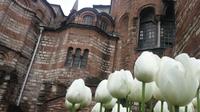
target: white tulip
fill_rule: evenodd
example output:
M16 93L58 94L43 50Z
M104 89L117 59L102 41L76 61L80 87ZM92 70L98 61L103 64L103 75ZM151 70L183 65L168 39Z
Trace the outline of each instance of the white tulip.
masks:
M109 92L107 88L107 82L109 81L105 80L102 80L99 84L96 90L95 95L95 100L98 102L103 103L110 102L112 98L112 97Z
M200 81L200 59L192 58L190 58L192 63L192 67L191 67L193 70L195 75L198 79L199 83Z
M85 84L83 80L81 79L77 79L79 80L74 80L70 87L68 89L66 95L66 99L71 103L77 104L78 102L79 104L84 100L85 94L84 95L85 90Z
M200 60L193 57L192 58L187 55L189 54L183 53L175 57L175 59L182 63L187 70L187 74L193 75L197 77L200 83Z
M119 71L115 71L114 73L110 74L108 78L108 82L107 87L109 91L112 96L119 99L122 98L127 98L125 97L129 94L130 90L129 83L129 79L128 79L129 77L127 72L123 70Z
M135 78L133 82L133 88L131 90L130 94L128 95L128 99L132 101L138 102L142 102L142 82L139 81ZM146 102L150 100L152 98L153 92L152 83L146 83L145 90L145 97L144 101Z
M81 103L81 107L84 107L90 105L90 104L92 101L92 93L90 88L86 86L85 87L85 92L81 94L84 94L84 98L82 102Z
M112 98L112 100L111 101L104 104L103 103L103 107L105 107L107 109L112 109L115 105L117 103L117 99L116 98Z
M158 101L155 106L154 108L154 112L161 112L161 101ZM163 102L163 112L169 112L167 103L165 102Z
M161 93L159 88L157 86L155 82L152 83L153 91L153 96L156 100L165 101L165 100Z
M192 103L195 109L196 107L197 109L197 98L194 98L192 101Z
M187 112L194 112L194 108L192 104L193 103L189 103L187 106ZM181 107L180 106L179 112L185 112L185 106Z
M126 112L126 108L124 107L120 104L120 112ZM114 109L113 107L112 112L119 112L117 111L118 107L118 104L115 104Z
M126 76L127 80L127 84L129 88L129 90L130 92L133 87L133 83L134 81L132 73L128 70L125 70L124 72Z
M189 103L195 97L198 86L198 82L196 78L192 75L188 73L191 73L185 69L182 63L168 57L163 57L161 60L160 64L160 68L156 79L156 83L160 90L160 91L167 102L168 102L173 105L178 106L183 106Z
M73 103L71 103L67 100L65 100L65 106L67 109L71 109L73 107L72 104ZM75 104L75 106L74 106L76 110L80 108L80 104Z
M152 52L144 51L137 59L135 63L134 70L134 74L135 76L138 80L146 83L151 82L153 81L155 76L157 73L159 69L159 65L160 59L157 55L153 54Z
M91 112L100 112L100 106L101 104L100 103L96 103L94 107L93 107ZM102 112L105 112L105 108L103 106L102 108Z

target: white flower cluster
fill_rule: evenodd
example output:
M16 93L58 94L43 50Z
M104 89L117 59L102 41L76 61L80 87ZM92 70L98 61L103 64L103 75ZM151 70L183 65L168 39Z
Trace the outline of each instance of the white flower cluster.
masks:
M135 79L129 70L124 70L116 71L113 73L111 73L107 79L101 81L98 86L95 93L95 101L98 103L93 107L92 112L104 112L107 110L112 110L112 112L131 112L131 108L132 102L138 102L142 104L142 112L144 112L144 104L151 99L154 98L158 101L154 108L154 112L170 112L176 107L181 107L179 111L182 112L187 109L187 112L194 112L194 109L198 108L197 101L199 100L193 100L195 98L198 91L199 84L200 78L200 60L189 56L185 53L181 54L177 56L173 59L165 56L161 58L151 52L145 51L138 58L135 63L134 70ZM77 109L89 105L92 99L91 90L85 86L83 79L79 79L74 81L67 91L66 98L66 105L68 109L72 108ZM126 105L124 108L120 103L121 98L126 100ZM186 108L182 106L188 106ZM191 103L192 99L193 103Z

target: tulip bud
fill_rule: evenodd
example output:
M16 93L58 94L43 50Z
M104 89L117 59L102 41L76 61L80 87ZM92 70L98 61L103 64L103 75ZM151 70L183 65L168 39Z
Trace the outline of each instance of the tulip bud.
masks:
M117 101L117 99L116 98L112 98L112 100L111 101L104 104L103 103L103 107L105 107L107 109L112 109L115 105Z
M83 80L81 79L80 79L73 81L73 82L69 88L68 89L66 95L66 99L71 103L77 104L78 102L80 104L84 99L85 95L83 94L85 91L85 84Z
M168 57L163 57L161 60L160 64L160 68L156 79L156 83L160 90L160 91L167 102L168 102L173 105L179 106L183 106L189 103L195 97L198 86L198 82L196 78L191 75L189 71L187 71L189 67L188 68L184 68L184 66L186 67L187 65L182 66L184 65L183 64L175 60Z
M153 91L153 96L156 100L165 101L165 100L161 93L159 88L157 86L155 82L152 83Z
M81 103L81 107L84 107L90 105L90 104L92 101L92 93L90 88L86 86L85 87L85 92L81 94L84 94L84 98L82 102Z
M161 101L158 101L155 106L154 108L154 112L161 112ZM166 102L163 102L163 112L169 112L168 107Z
M112 98L112 97L109 92L107 88L107 82L109 81L106 80L104 80L100 82L96 90L95 95L95 100L98 102L103 103L110 102Z
M134 74L136 78L140 81L147 83L152 82L159 69L159 65L160 59L157 55L153 54L152 52L144 51L137 59L135 63L134 70Z
M67 109L71 109L72 107L72 103L71 103L67 100L65 100L65 106ZM75 106L74 106L76 110L80 108L80 104L75 104Z
M100 103L95 103L97 104L93 107L91 112L100 112ZM103 106L102 108L102 112L105 112L105 108Z
M128 100L134 101L137 102L142 102L142 82L139 81L135 78L132 85L133 85L133 86L129 95L128 96ZM144 101L146 102L150 100L152 97L153 92L152 83L146 83L145 90L145 97Z
M192 68L191 66L192 70L193 68L194 74L198 79L199 83L200 81L200 59L192 58L190 58L192 63Z
M193 107L197 109L197 98L195 97L192 101Z
M194 68L197 68L195 67L193 68L192 64L193 66L193 62L192 59L187 55L189 54L183 53L175 57L175 60L180 61L178 62L182 63L183 67L184 66L186 73L187 74L189 74L193 76L195 75L194 72Z
M187 112L196 112L193 110L195 110L192 104L193 103L189 103L187 106ZM179 112L185 112L185 106L184 106L180 107L180 108Z
M108 80L107 87L109 91L112 96L119 99L123 98L127 98L125 97L129 94L130 90L128 78L130 76L127 76L127 72L123 70L119 71L116 71L113 73L109 75Z
M118 112L117 109L118 109L118 105L116 103L114 107L112 110L112 112ZM120 112L126 112L126 108L124 108L120 103Z
M124 72L127 78L127 84L129 88L130 91L133 87L132 83L133 85L133 79L134 81L132 73L130 71L126 70Z

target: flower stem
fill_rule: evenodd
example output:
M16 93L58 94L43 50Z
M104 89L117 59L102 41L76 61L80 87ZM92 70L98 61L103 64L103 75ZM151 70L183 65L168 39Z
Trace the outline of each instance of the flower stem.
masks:
M174 106L169 103L167 103L169 110L169 112L174 112L175 110L174 111Z
M150 105L150 112L153 112L153 102L151 100Z
M161 112L163 112L163 101L161 101Z
M179 106L175 106L175 112L179 112Z
M145 112L145 100L144 102L145 98L145 82L142 82L142 102L141 106L142 108L142 112Z
M120 112L120 101L119 98L117 102L118 106L117 112Z
M129 102L127 96L126 99L126 112L129 112Z
M197 92L197 109L198 111L196 112L200 112L200 104L199 97L199 93L200 87L198 87Z
M139 102L139 112L141 112L141 102Z
M100 103L100 112L102 112L102 103Z
M129 104L129 112L131 112L132 108L132 105L134 105L134 102L130 101Z
M188 106L185 106L185 112L187 112L188 108Z
M73 102L71 112L75 112L75 104Z

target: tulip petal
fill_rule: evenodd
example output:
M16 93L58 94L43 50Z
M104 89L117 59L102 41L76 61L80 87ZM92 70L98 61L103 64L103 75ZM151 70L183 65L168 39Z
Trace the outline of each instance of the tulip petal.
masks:
M104 103L109 102L111 101L112 97L109 92L107 88L107 82L109 81L105 80L102 80L99 84L96 90L95 95L95 100L98 102Z
M140 81L147 83L151 82L155 79L154 78L158 71L159 67L160 58L156 55L151 52L145 51L138 57L138 58L135 63L134 70L134 74L136 78Z
M133 87L131 90L130 95L129 93L128 98L130 101L141 102L142 102L142 82L138 81L135 77L133 84L132 83ZM153 92L152 87L152 83L146 83L145 90L145 102L149 101L152 97Z
M167 102L171 103L170 104L179 106L183 106L189 103L195 97L198 86L198 82L196 78L192 75L188 74L187 70L181 62L180 64L180 62L168 57L163 57L161 60L160 64L160 68L156 79L156 83L160 90L160 91Z

